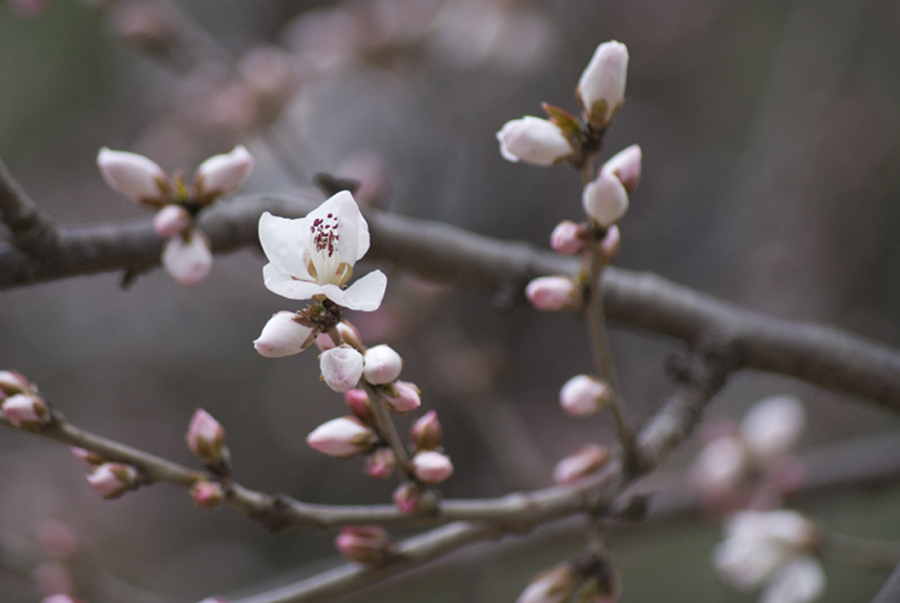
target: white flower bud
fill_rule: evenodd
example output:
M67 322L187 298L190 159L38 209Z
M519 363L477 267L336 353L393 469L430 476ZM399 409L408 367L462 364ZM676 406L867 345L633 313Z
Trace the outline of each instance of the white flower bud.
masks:
M584 303L581 290L570 278L558 276L540 277L533 280L527 285L525 292L527 298L536 309L543 311L578 311Z
M152 205L157 205L169 196L163 192L170 187L169 179L160 167L153 161L141 155L133 153L120 151L114 151L105 147L100 150L97 159L97 164L106 183L113 189L138 202L147 202Z
M767 464L787 454L798 442L805 428L805 411L801 402L792 396L774 396L759 401L752 406L743 418L740 428L742 437L752 454L763 464Z
M640 146L635 144L628 147L610 158L601 168L601 172L605 172L617 177L623 185L629 195L633 193L639 183L642 169L642 154Z
M241 186L253 168L254 159L244 146L240 145L233 149L230 153L213 156L203 162L198 168L195 175L195 186L198 190L200 196L213 196L226 195L235 191Z
M175 280L186 287L192 287L204 279L212 268L213 257L209 242L205 235L199 229L192 229L185 235L178 235L167 240L164 246L161 260L164 267Z
M549 166L564 160L573 154L573 148L570 142L559 127L547 120L531 116L521 118L507 122L496 135L501 145L500 151L503 157L509 161L514 162L522 161L541 166Z
M356 387L363 373L364 362L363 357L358 351L345 345L324 351L320 357L320 366L322 378L331 389L339 393L344 393Z
M399 376L403 365L403 361L399 354L387 345L382 344L368 349L364 355L364 374L365 378L369 383L377 385L390 383L396 380Z
M50 410L46 403L40 396L32 394L16 394L5 399L2 404L2 409L5 417L14 427L29 429L36 428L49 422L52 417Z
M272 316L263 328L261 334L253 343L254 347L260 355L270 358L282 357L299 353L309 347L315 339L316 330L311 327L301 324L296 319L296 313L287 311L281 311Z
M158 235L164 238L171 238L188 230L192 224L192 218L190 214L184 206L177 204L169 204L162 208L154 217L154 228Z
M599 45L579 81L577 95L587 117L590 122L599 127L605 127L611 118L623 105L627 74L628 52L625 45L615 41L611 41Z
M607 228L619 221L625 214L629 205L628 194L619 179L610 173L601 172L597 178L585 186L583 193L583 207L588 216L601 226Z
M92 473L86 476L91 488L101 496L107 499L117 498L139 485L139 475L134 467L120 463L108 462L97 466Z
M324 454L337 457L348 457L368 450L379 439L374 431L354 417L341 417L322 424L309 434L306 440L310 447Z
M608 404L611 394L608 384L596 377L587 375L578 375L568 380L560 390L560 403L564 411L571 416L589 416L597 413Z
M412 465L413 471L418 479L427 484L434 484L439 483L445 480L452 474L454 469L451 460L446 455L430 450L417 452L412 461Z

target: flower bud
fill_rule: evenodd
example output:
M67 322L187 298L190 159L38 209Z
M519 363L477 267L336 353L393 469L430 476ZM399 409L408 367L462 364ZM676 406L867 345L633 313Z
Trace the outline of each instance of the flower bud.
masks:
M24 376L17 372L4 370L0 372L0 402L9 396L13 396L17 394L32 393L36 391L33 385Z
M164 246L161 260L164 267L175 280L186 287L193 287L207 276L212 266L213 258L208 239L199 229L192 228L186 234L173 237L167 240Z
M390 383L396 380L402 370L403 362L399 354L387 345L382 344L368 349L364 355L364 374L365 378L369 383L377 385L386 384Z
M723 435L708 442L699 452L694 462L690 472L691 481L701 495L708 497L721 498L739 487L750 466L750 461L747 450L741 438L731 435Z
M201 163L195 174L194 186L198 193L198 197L216 197L229 194L237 190L243 183L253 168L254 159L244 146L238 145L230 153L213 156Z
M640 146L635 144L630 146L613 156L603 166L600 172L605 172L615 176L618 178L629 195L633 193L639 183L642 169L642 152Z
M387 531L379 526L352 526L342 528L340 533L335 540L335 546L340 553L352 561L368 564L380 564L387 560L395 551L395 547Z
M571 484L586 476L596 472L608 462L611 453L605 448L595 444L588 444L559 462L554 469L553 474L554 482L558 484Z
M62 560L71 559L77 555L79 547L77 537L71 528L63 522L56 520L50 519L42 522L37 531L37 540L43 553L51 557Z
M324 454L337 457L348 457L368 450L379 439L374 431L365 425L355 417L341 417L322 424L309 434L306 440L310 447Z
M619 179L609 173L601 172L597 178L585 186L583 193L583 207L588 216L603 228L608 228L620 220L627 211L629 204L627 192Z
M158 211L154 218L154 228L158 235L164 238L171 238L182 233L187 231L192 225L192 218L189 212L184 206L177 204L169 204Z
M418 387L412 383L401 381L396 381L383 389L382 394L387 407L391 410L398 413L404 413L417 409L421 404L421 393Z
M34 429L46 424L52 419L52 414L47 404L40 396L33 394L16 394L5 399L2 403L2 410L7 420L17 428Z
M316 330L297 321L297 314L289 311L282 311L273 315L265 325L260 335L253 343L254 347L259 354L265 357L272 358L282 357L299 353L311 345L315 340Z
M601 255L604 263L608 264L620 253L621 247L621 238L620 231L617 225L612 225L607 230L606 234L600 243Z
M223 475L227 474L230 461L230 454L225 444L225 431L221 424L217 421L206 411L198 408L191 419L186 437L186 441L189 448L204 464L218 474Z
M74 581L72 573L66 564L54 560L41 563L32 573L32 578L37 591L43 594L50 594L50 596L55 596L69 598L65 593L71 592L74 588Z
M451 460L444 454L429 450L417 452L412 460L412 469L417 478L423 482L429 484L436 484L444 481L452 474L454 469Z
M86 603L81 599L79 599L70 595L64 594L55 594L43 598L40 603Z
M367 458L366 473L369 477L384 479L388 478L393 472L396 462L396 457L391 449L382 447L377 449Z
M327 350L320 357L321 377L330 388L339 393L344 393L356 387L363 373L364 362L363 357L357 350L345 345Z
M407 482L400 485L394 492L392 496L394 501L401 513L409 514L419 511L423 504L422 489L420 485L411 482Z
M558 126L547 120L531 116L521 118L507 122L496 135L501 146L500 151L503 157L509 161L514 162L522 161L541 166L549 166L562 161L571 156L574 150L569 140Z
M626 46L616 41L611 41L599 45L579 81L576 94L589 122L600 128L604 128L612 117L623 105L627 75L628 53Z
M77 447L72 446L70 449L74 456L88 465L92 468L107 461L107 459L96 453Z
M226 494L222 486L217 482L205 480L201 480L194 483L190 490L190 494L194 502L198 507L207 508L214 508L224 501Z
M563 563L536 576L520 595L515 603L562 603L572 594L582 581L582 577L572 570L568 563Z
M611 390L606 382L596 377L587 375L578 375L568 380L560 390L560 403L564 411L571 416L589 416L600 412L609 402L611 395Z
M344 393L345 400L354 416L361 420L364 424L373 424L374 419L372 414L371 403L367 394L364 390L358 389L353 389Z
M347 320L344 320L335 325L340 335L343 342L358 350L363 348L362 337L358 329Z
M750 452L763 464L767 464L787 454L798 442L805 428L805 411L801 402L792 396L773 396L756 402L745 415L740 426L741 434Z
M439 421L435 410L430 410L416 421L411 428L410 436L410 440L416 450L432 450L436 449L441 445L442 435L442 427Z
M534 307L541 311L579 311L583 305L583 295L581 289L570 278L559 276L551 276L549 277L540 277L533 280L527 285L525 292L527 298Z
M137 488L140 484L139 474L134 467L120 463L108 462L96 467L92 473L86 476L91 488L102 497L106 499L113 499L122 496L125 492Z
M576 255L589 248L591 244L591 237L585 225L576 223L568 220L564 220L555 227L551 235L551 246L553 250L562 255Z
M160 205L162 201L169 198L170 181L159 165L144 156L130 152L116 151L103 147L97 157L97 163L104 181L113 189L138 202L142 202L151 205Z

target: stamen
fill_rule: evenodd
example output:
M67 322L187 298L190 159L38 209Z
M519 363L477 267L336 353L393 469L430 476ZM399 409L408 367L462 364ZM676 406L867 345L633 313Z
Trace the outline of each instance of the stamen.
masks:
M310 231L313 235L313 242L318 252L326 252L326 257L331 257L334 253L336 248L336 244L339 239L338 228L338 218L331 213L329 213L326 218L317 218L310 227Z

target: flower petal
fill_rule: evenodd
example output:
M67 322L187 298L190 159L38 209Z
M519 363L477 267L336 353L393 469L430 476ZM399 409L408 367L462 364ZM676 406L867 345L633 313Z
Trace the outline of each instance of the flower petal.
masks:
M310 299L316 295L326 294L325 288L311 280L297 280L279 270L272 262L263 267L264 284L266 288L275 293L289 299L301 300Z
M387 277L382 271L376 270L359 279L346 289L342 290L334 285L326 285L322 287L327 297L339 305L350 309L369 312L378 309L383 299L387 283Z
M307 260L304 256L304 251L308 249L310 241L309 223L301 219L289 219L275 216L266 211L260 218L259 225L259 240L265 254L271 263L272 269L280 272L288 278L295 277L304 280L314 280L307 270ZM264 277L268 282L268 276L264 270Z

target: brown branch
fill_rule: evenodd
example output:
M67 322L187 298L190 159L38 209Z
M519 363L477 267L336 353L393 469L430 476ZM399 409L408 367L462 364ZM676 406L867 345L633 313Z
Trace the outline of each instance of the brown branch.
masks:
M41 210L16 181L2 160L0 160L0 217L9 229L11 234L11 242L14 247L29 255L41 257L54 257L59 251L59 236L55 224L48 214Z

